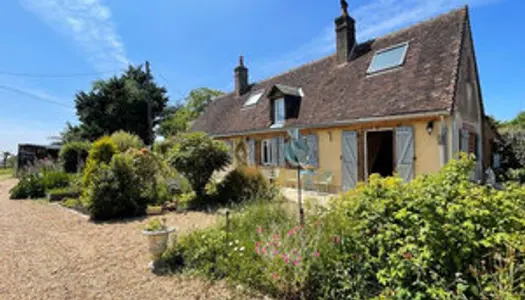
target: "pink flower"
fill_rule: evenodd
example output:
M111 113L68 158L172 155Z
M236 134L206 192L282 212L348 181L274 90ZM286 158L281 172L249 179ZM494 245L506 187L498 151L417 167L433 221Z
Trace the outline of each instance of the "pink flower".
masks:
M317 251L316 250L313 254L314 257L319 257L320 255L321 254Z
M299 265L300 261L298 258L296 259L295 259L293 263L295 267L296 266Z
M262 253L265 254L267 253L267 248L265 247L262 248Z
M257 229L257 233L260 234L264 233L263 232L262 226L261 228L260 225Z
M274 255L278 255L279 253L280 252L276 249L274 249L272 253Z
M289 259L288 255L284 254L283 253L282 257L285 264L288 264L290 260Z
M279 236L276 234L273 236L274 240L274 241L278 241L279 240Z
M288 236L293 236L291 235L295 234L295 230L293 229L288 231Z
M403 259L409 260L413 258L413 254L409 252L405 252L407 253L404 253L403 257L405 258Z
M273 274L272 272L272 278L273 280L277 280L279 276L278 275L275 271Z
M339 236L334 236L333 239L333 243L335 244L339 244L341 240Z
M140 152L144 155L148 154L148 149L143 148L143 149L140 150Z
M292 251L292 254L297 254L297 250L296 249L292 249L291 253Z

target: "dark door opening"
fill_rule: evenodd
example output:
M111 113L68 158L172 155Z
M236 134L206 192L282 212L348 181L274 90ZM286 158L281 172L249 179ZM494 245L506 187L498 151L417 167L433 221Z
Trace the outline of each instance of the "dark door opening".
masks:
M384 177L391 176L393 175L394 168L393 131L376 131L372 132L367 132L367 159L368 175L376 173Z

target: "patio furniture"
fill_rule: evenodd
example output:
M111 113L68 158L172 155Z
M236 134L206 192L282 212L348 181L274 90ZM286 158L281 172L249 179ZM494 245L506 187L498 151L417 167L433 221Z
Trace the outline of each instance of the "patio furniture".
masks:
M331 172L324 172L321 177L321 178L317 183L322 186L324 187L324 192L328 193L328 192L333 180L333 173Z

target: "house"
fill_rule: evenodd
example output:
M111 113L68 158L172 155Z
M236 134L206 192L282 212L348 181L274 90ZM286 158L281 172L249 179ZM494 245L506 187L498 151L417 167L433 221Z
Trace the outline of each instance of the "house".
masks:
M468 6L401 30L363 43L356 42L356 22L348 13L346 1L342 1L342 15L335 19L336 53L276 76L254 83L249 82L247 68L242 57L234 71L235 90L214 100L194 123L192 129L206 132L214 137L236 145L240 142L246 146L249 164L278 172L279 177L294 177L296 172L284 159L284 144L288 138L287 129L296 128L309 140L311 163L317 174L330 174L330 190L337 192L353 188L357 182L366 180L370 174L392 175L396 171L406 182L418 175L437 171L460 151L472 153L477 157L477 167L474 176L480 180L486 166L483 143L484 111L469 17Z

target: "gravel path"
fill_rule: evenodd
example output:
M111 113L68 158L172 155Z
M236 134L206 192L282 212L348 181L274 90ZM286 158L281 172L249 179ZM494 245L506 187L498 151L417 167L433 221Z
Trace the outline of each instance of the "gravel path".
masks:
M13 179L0 181L0 299L233 299L240 299L242 296L235 296L223 283L213 284L183 276L155 276L147 269L148 259L147 240L140 232L141 227L147 220L110 224L93 224L82 216L57 206L35 201L8 200L8 191L17 182ZM189 213L185 215L168 214L168 225L177 227L182 231L192 230L195 223L205 227L214 223L216 217L200 213Z

